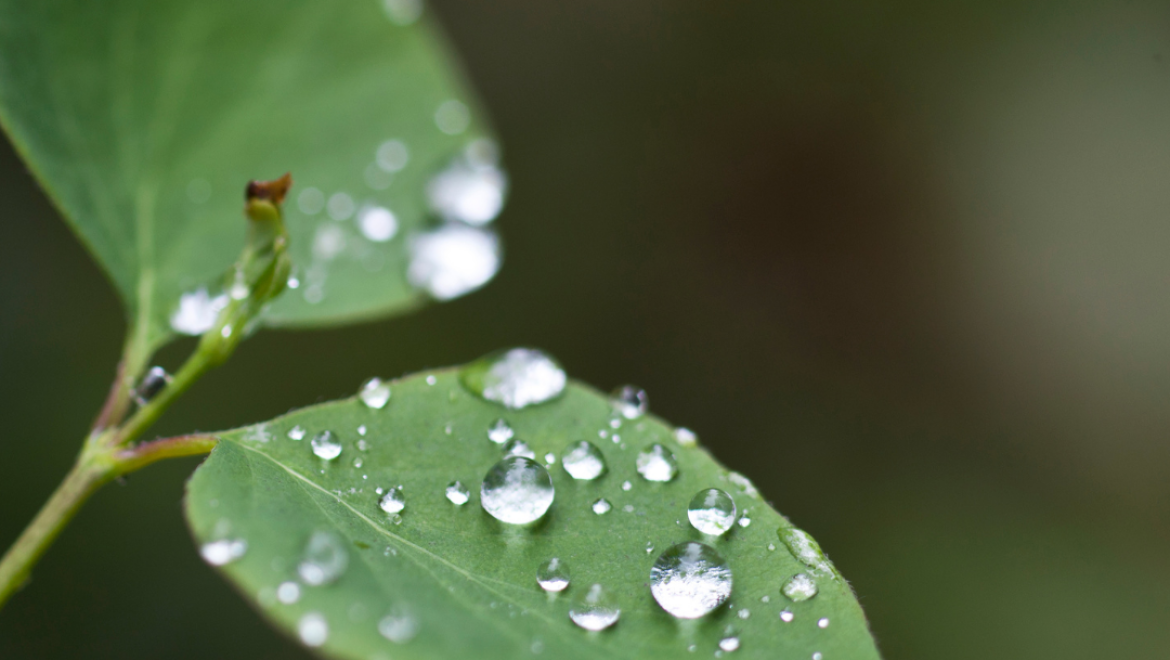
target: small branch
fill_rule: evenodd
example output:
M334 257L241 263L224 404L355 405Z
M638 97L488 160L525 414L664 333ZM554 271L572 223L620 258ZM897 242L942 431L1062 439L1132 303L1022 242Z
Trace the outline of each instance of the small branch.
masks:
M160 460L206 454L210 452L219 441L216 436L193 434L159 439L122 450L115 455L116 464L115 471L117 475L130 473Z

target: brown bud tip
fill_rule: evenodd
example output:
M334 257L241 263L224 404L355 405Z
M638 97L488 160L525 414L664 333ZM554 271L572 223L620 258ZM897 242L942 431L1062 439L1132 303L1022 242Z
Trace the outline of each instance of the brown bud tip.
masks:
M280 178L269 181L252 181L248 183L246 190L246 201L261 200L268 200L277 205L282 204L285 197L292 184L291 174L287 173Z

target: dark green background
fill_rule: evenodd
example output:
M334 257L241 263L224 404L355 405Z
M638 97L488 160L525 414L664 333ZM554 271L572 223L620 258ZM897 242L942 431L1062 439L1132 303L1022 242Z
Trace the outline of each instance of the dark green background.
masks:
M605 388L629 381L647 387L655 413L692 428L725 463L749 475L776 507L816 536L857 590L886 658L1150 658L1170 656L1170 295L1170 8L1163 2L567 2L447 0L434 5L501 131L514 192L498 226L505 239L505 267L485 291L405 318L334 331L260 334L180 402L157 429L159 433L231 427L353 392L364 378L462 362L501 346L536 345L552 351L575 377ZM97 494L41 563L30 586L0 612L0 658L292 658L302 653L267 627L198 559L180 516L181 485L195 461L155 466ZM13 539L66 470L112 375L124 327L113 291L6 146L0 162L5 235L0 244L1 545ZM171 346L159 360L173 367L191 346Z

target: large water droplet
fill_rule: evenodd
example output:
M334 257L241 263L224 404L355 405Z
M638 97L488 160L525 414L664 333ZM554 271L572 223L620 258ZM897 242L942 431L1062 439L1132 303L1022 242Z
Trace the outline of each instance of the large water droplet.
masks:
M802 573L795 575L786 582L781 590L784 595L794 602L800 602L808 600L816 596L818 592L818 588L814 580L806 574Z
M460 375L461 382L474 394L512 409L519 409L551 400L563 392L567 379L564 371L552 357L537 349L516 348L491 354L464 367Z
M735 522L736 508L734 501L726 492L718 489L709 489L698 492L689 504L688 517L692 525L699 531L705 534L716 536L722 535L732 528Z
M302 559L298 566L297 573L305 583L312 586L318 586L331 583L340 578L348 566L348 555L343 544L334 534L324 531L317 531L311 535L306 545Z
M310 612L302 616L298 622L297 629L302 642L307 646L312 647L318 647L322 645L327 641L329 632L328 624L325 618L322 614L315 612Z
M342 452L343 447L335 435L330 431L326 430L319 433L312 438L311 443L311 447L314 454L318 457L324 460L329 461L336 459Z
M497 165L498 150L486 140L478 140L428 183L427 192L431 208L437 214L447 220L458 221L477 226L485 224L495 219L503 208L507 187L507 175Z
M437 300L448 300L465 294L487 283L496 273L500 267L499 241L496 235L490 231L451 223L428 232L416 235L410 241L411 258L407 273L408 278L414 286L424 289Z
M583 440L574 444L562 459L562 464L565 470L576 480L593 480L600 476L605 470L606 466L602 452L592 443Z
M223 566L242 557L246 552L248 544L244 539L221 539L206 543L202 546L200 551L201 555L206 562L214 566Z
M604 630L617 622L620 616L621 610L613 604L600 584L594 584L578 600L574 602L569 611L570 619L577 625L586 630L594 632Z
M661 482L667 482L673 479L678 473L678 464L673 454L660 444L655 443L639 454L636 460L636 468L639 474L648 481Z
M720 640L719 645L720 649L726 652L733 652L739 649L740 645L740 639L736 636L729 636Z
M173 330L179 333L189 335L201 335L213 327L219 314L229 304L229 298L225 293L215 297L210 296L206 288L201 288L193 292L180 295L179 307L170 318L170 324Z
M388 640L400 644L408 642L416 636L418 631L418 623L415 617L405 611L399 609L383 617L378 623L378 632Z
M833 575L833 569L832 565L824 554L819 545L807 532L794 527L783 527L778 530L779 538L788 548L794 557L811 569L822 574Z
M518 439L512 439L503 448L505 456L521 456L535 460L535 453L525 441Z
M391 396L390 384L381 380L380 378L374 377L366 381L361 388L359 395L363 403L368 407L374 409L380 409L384 408Z
M554 557L542 564L538 569L536 575L537 581L541 588L547 592L558 592L562 591L568 587L570 583L570 574L568 565L564 561Z
M485 511L500 521L511 524L527 524L538 520L550 508L555 496L553 483L546 469L531 459L519 455L505 458L491 468L485 476L481 488L481 504Z
M512 438L514 434L513 430L504 419L501 418L496 420L488 430L488 437L493 443L502 444L506 442Z
M616 412L627 419L635 419L641 417L648 409L648 399L645 391L632 385L626 385L615 389L611 395L610 403Z
M445 495L450 502L460 507L469 500L470 492L460 481L457 480L450 483L445 490Z
M144 406L167 386L172 381L172 377L161 367L155 366L148 370L134 390L132 395L136 403L140 406Z
M379 507L385 512L391 514L396 514L404 510L405 506L405 498L401 490L397 487L390 487L380 499L378 503Z
M731 593L732 585L732 573L726 562L713 548L699 542L685 542L668 548L656 560L650 574L652 595L662 608L677 618L692 619L704 616L724 602Z
M612 505L604 498L596 499L591 506L593 512L598 515L602 515L609 512L612 508Z

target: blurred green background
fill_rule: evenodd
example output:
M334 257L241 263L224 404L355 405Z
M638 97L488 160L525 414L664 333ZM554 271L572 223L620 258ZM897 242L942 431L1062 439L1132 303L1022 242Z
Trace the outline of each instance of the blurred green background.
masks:
M630 381L648 389L654 413L695 430L721 461L749 475L775 506L817 537L856 589L886 658L1170 658L1170 258L1170 5L1159 2L782 2L443 0L428 7L444 24L502 134L513 194L497 226L505 238L506 266L486 290L414 315L330 332L261 332L182 400L157 429L162 434L231 427L353 392L364 378L462 362L501 346L536 345L557 355L574 376L605 389ZM181 486L197 460L155 466L97 494L41 563L30 585L0 613L0 658L297 658L306 654L271 630L197 556L180 515ZM5 144L0 161L6 232L0 247L0 357L4 460L0 462L0 545L12 540L64 474L110 382L124 327L113 291ZM170 346L158 360L173 368L192 345Z

